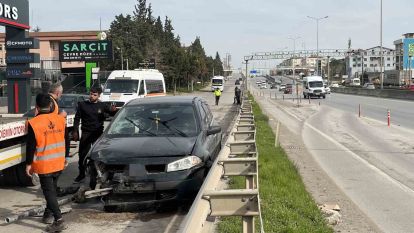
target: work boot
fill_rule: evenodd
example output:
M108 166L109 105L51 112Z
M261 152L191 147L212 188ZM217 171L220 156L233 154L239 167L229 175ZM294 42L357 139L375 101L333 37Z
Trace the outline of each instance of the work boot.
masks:
M44 212L42 219L42 223L47 224L52 224L54 220L53 214L52 214L47 208Z
M80 174L75 178L74 183L80 183L85 179L85 175L86 174L82 173Z
M60 220L54 221L50 226L49 224L46 228L46 232L60 232L66 229L67 229L67 225L65 224L63 219L58 219Z

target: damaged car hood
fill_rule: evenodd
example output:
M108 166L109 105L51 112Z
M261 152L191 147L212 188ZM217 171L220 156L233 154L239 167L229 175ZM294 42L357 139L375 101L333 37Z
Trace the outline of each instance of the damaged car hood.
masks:
M197 139L197 137L142 137L138 138L134 137L129 137L113 138L103 137L94 146L91 153L91 159L104 162L127 160L135 158L163 157L182 156L191 154Z

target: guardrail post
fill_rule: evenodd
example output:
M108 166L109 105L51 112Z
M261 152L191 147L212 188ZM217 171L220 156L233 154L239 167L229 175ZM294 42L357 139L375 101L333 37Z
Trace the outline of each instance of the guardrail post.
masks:
M255 231L254 217L244 217L242 218L243 224L243 233L254 233Z

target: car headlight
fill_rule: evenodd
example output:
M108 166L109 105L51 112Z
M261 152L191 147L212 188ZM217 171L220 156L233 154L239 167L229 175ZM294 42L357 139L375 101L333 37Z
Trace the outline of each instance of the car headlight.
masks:
M178 160L168 164L167 167L167 172L171 172L175 171L186 170L191 168L201 163L202 161L199 157L195 156L188 156L188 157Z

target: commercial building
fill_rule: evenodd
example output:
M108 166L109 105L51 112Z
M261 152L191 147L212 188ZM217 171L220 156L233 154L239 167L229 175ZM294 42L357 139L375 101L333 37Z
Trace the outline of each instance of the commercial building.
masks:
M394 42L396 54L395 52L396 68L396 69L399 73L400 77L404 80L405 84L413 83L411 82L413 81L409 79L410 75L412 80L413 78L413 74L412 70L414 66L413 58L414 56L414 33L405 33L402 38L395 41Z
M51 80L55 79L61 75L61 73L84 73L85 66L85 62L59 62L59 43L62 41L80 41L97 40L97 38L99 31L62 31L60 32L30 32L28 37L33 37L39 39L40 45L39 49L32 49L31 52L38 53L40 54L40 61L41 59L40 67L33 67L36 68L41 68L42 72L42 78L46 80ZM0 32L0 67L5 67L6 63L5 34Z
M381 67L380 63L381 59L381 50L380 46L376 46L368 49L363 49L351 50L349 54L345 59L347 68L348 77L353 78L360 77L364 73L381 73ZM393 49L383 47L383 59L384 71L395 70L396 64L395 58L395 54Z

